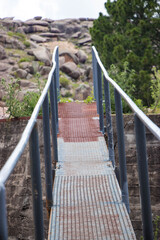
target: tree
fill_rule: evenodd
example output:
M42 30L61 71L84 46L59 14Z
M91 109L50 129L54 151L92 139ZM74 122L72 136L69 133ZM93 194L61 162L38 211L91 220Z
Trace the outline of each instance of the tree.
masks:
M159 70L160 62L160 53L159 49L160 45L160 21L159 17L160 9L160 1L154 0L147 1L141 0L122 0L112 1L108 0L105 5L107 12L106 16L100 13L99 18L95 20L93 26L90 30L93 42L99 53L103 63L108 70L111 64L113 64L123 71L124 62L129 62L129 69L135 71L135 78L133 83L135 86L134 96L138 99L142 99L144 105L150 106L153 100L150 90L151 80L151 75L153 72L153 65Z

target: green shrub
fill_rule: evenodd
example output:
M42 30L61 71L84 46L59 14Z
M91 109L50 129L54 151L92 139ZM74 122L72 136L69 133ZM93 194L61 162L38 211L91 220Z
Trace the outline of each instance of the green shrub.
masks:
M25 62L30 62L31 61L30 58L24 57L22 58L18 61L18 63Z
M25 40L23 43L26 47L27 48L31 47L30 46L30 42Z
M60 79L60 83L63 88L67 88L69 85L69 81L70 83L69 79L63 76L61 76Z

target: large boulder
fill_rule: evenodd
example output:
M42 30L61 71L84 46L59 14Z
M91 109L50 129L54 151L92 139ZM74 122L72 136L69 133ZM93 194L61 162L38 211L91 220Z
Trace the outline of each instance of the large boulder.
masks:
M43 26L47 26L48 28L49 23L45 21L41 20L27 20L25 23L25 25L31 26L38 25Z
M76 54L77 58L78 56L79 62L84 64L86 62L87 58L87 56L83 50L79 50Z
M32 26L28 26L24 28L24 32L28 34L29 33L44 32L48 32L48 27L46 26L34 25L30 25Z
M76 64L73 62L67 62L65 63L60 67L61 71L62 71L67 74L71 77L76 80L77 79L80 77L80 71Z
M71 52L67 51L63 51L65 52L61 52L59 55L64 57L65 58L65 62L75 62L73 63L78 64L78 59L76 55Z
M8 56L7 55L4 48L0 45L0 60L4 59Z
M75 94L75 99L79 100L83 100L87 98L91 93L91 89L90 86L89 86L85 84L82 84L76 89Z
M46 39L38 35L34 34L30 36L30 38L33 42L34 41L38 43L42 43L46 42Z
M6 63L0 62L0 71L3 72L8 70L10 66L10 65Z
M47 48L45 47L40 46L37 48L32 49L33 54L37 60L44 62L46 66L51 66L51 55Z
M27 76L28 72L27 71L22 69L18 69L16 72L17 77L22 78L20 79L25 79Z

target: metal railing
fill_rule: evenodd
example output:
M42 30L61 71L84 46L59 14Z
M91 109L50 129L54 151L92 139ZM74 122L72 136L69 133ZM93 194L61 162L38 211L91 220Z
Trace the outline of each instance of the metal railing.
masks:
M103 118L104 120L103 107L102 84L102 74L103 72L104 88L105 99L106 117L106 127L108 138L109 157L112 162L114 169L115 167L113 135L111 115L111 109L110 96L109 83L114 87L116 118L117 131L118 145L119 163L120 167L120 175L122 196L122 200L125 204L129 213L129 207L128 184L127 179L126 160L125 151L124 132L123 113L121 97L126 101L134 113L135 123L136 144L137 150L137 155L139 178L140 187L141 203L142 215L143 229L143 233L144 239L150 240L153 239L152 212L151 214L150 188L149 186L148 167L146 146L146 142L145 127L147 127L154 136L160 141L160 128L151 121L137 106L130 98L118 85L115 81L110 78L100 59L95 47L92 47L93 74L94 88L94 92L95 98L97 102L97 110L99 114L100 127L100 131L104 132L104 125Z
M43 128L44 144L45 166L46 192L46 197L47 207L48 213L53 205L52 192L53 177L52 174L51 147L50 131L49 108L49 96L50 98L51 118L52 138L54 154L54 161L58 162L57 144L58 120L58 108L57 89L59 89L59 78L58 47L56 47L53 54L52 61L52 68L49 74L47 82L39 99L36 105L29 121L25 129L24 130L20 140L13 152L3 167L0 172L0 239L4 240L8 239L7 218L6 206L5 191L5 184L14 169L24 150L29 141L29 145L31 164L32 192L33 204L33 210L35 229L35 239L39 240L44 239L43 207L42 200L41 180L40 159L39 144L37 123L36 123L39 112L42 106L43 114Z

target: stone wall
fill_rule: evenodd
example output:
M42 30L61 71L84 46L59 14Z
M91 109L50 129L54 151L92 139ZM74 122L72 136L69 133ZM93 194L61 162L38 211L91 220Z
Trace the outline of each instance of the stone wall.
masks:
M30 164L29 149L27 144L25 151L8 181L6 185L8 222L9 239L34 239L34 229L33 221L31 187ZM128 177L130 201L131 214L130 214L134 229L136 230L137 239L139 239L142 234L141 212L140 207L139 188L137 166L135 141L134 132L134 117L131 115L125 115L124 118L125 133L126 153ZM160 215L160 188L159 184L160 180L160 144L147 130L147 146L149 170L150 182L151 196L153 219L156 215ZM0 131L1 135L0 142L0 168L3 166L18 142L28 120L0 120ZM38 119L38 124L39 134L41 139L40 144L42 179L43 199L44 207L45 233L47 238L48 225L47 212L45 206L45 198L46 200L45 187L44 162L42 128L42 120ZM112 119L114 131L114 141L117 166L118 164L118 158L117 141L115 123L115 115ZM149 116L155 123L160 125L160 115Z
M30 163L29 148L29 144L28 144L15 169L6 184L6 197L7 205L8 225L9 239L34 239L34 228L32 206L32 193L31 186ZM24 129L26 125L28 120L24 119L25 120L0 120L0 130L1 134L0 145L0 168L2 167L8 158L18 142ZM46 203L45 182L44 165L43 142L43 137L42 120L38 119L39 138L41 167L42 190L43 194L43 205L45 228L45 236L47 240L48 227L49 223L47 218Z
M134 115L124 115L124 121L125 143L126 151L127 171L129 190L129 196L131 212L130 215L132 222L134 228L136 233L137 239L140 239L140 236L142 236L142 228L141 213L140 202L139 189L138 174L138 170L136 152L136 147L134 129ZM153 219L155 219L156 215L160 216L160 184L159 186L160 178L160 144L158 140L146 129L147 148L148 162L149 176L150 182L151 200ZM114 132L114 139L115 153L116 165L119 166L118 159L118 146L116 130L116 121L115 116L112 116L112 120ZM160 126L160 115L150 115L149 118L155 123Z

